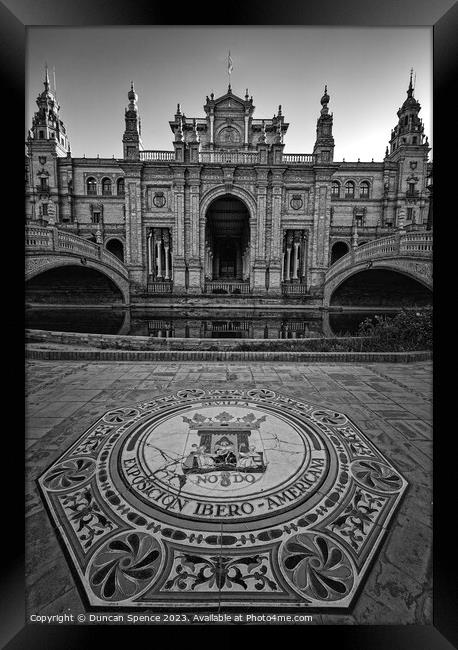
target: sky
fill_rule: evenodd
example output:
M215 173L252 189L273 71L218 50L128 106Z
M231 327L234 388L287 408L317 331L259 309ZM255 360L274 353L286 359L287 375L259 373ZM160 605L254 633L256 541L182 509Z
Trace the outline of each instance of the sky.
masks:
M173 150L172 135L168 122L173 119L178 102L187 117L204 117L205 97L213 91L216 98L228 91L227 57L230 50L233 64L231 83L233 93L243 97L247 87L255 106L254 118L272 118L281 103L284 118L290 125L284 140L286 153L312 153L316 133L316 123L321 107L320 100L326 83L330 97L329 109L334 118L335 160L382 161L392 128L398 122L396 112L405 100L411 67L415 75L415 96L421 105L420 115L432 146L432 29L428 27L351 28L345 27L215 27L29 27L27 38L26 83L26 135L36 108L36 97L43 89L44 64L48 63L52 85L54 67L58 99L74 157L122 157L122 135L130 81L134 80L142 123L142 140L145 149Z

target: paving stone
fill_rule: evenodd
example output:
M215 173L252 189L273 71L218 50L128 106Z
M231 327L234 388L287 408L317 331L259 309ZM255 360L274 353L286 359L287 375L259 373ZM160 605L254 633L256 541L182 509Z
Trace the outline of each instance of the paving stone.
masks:
M430 572L431 526L431 405L427 401L431 396L431 363L358 365L283 363L207 363L199 365L195 362L161 363L46 361L31 361L28 367L30 406L27 412L30 439L27 454L26 510L30 521L28 551L28 606L44 612L85 611L67 564L36 489L34 479L48 468L106 412L148 401L156 395L190 388L199 389L250 390L255 385L283 393L295 399L346 414L409 483L408 489L388 527L388 533L383 542L384 552L379 554L349 612L336 614L325 608L314 616L314 624L341 624L426 623L431 620ZM190 545L208 560L211 549L208 545L201 548L194 542ZM249 542L236 546L237 558L251 547ZM300 535L302 529L286 531L280 528L283 537ZM162 537L173 548L185 542ZM261 566L267 566L266 576L275 579L268 564L262 559ZM49 576L48 557L56 567L54 575ZM171 577L178 564L175 558L171 566ZM39 568L35 574L30 567L35 562ZM291 589L293 577L285 578ZM334 536L342 548L342 537ZM295 598L302 592L292 589ZM327 530L324 540L333 535ZM133 530L147 532L141 526Z

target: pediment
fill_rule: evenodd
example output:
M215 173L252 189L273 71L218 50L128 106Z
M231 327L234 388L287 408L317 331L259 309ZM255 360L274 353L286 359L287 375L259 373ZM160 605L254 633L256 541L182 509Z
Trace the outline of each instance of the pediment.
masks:
M225 108L234 109L244 109L245 105L245 101L242 99L231 93L227 93L219 98L215 100L215 108L220 109L227 109Z

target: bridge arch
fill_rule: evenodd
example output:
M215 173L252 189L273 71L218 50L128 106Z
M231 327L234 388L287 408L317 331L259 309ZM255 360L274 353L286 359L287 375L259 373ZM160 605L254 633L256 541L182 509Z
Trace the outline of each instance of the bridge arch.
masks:
M28 268L26 272L26 299L32 302L46 302L46 295L50 296L48 302L63 304L72 302L89 304L112 303L127 303L129 299L128 284L123 282L105 267L91 260L85 260L79 263L75 258L65 258L46 260L38 258L28 259Z
M407 278L407 281L411 280L431 291L433 286L432 267L432 234L420 231L411 233L398 233L362 244L345 255L328 268L323 287L323 306L327 307L331 304L334 294L345 282L349 282L352 276L372 270L382 271L395 274L387 278ZM365 276L372 282L374 275ZM409 285L413 288L418 285ZM412 289L414 294L416 289Z
M432 280L412 269L404 268L392 263L373 260L375 262L362 264L348 270L326 286L324 305L355 306L399 306L411 304L429 304L432 299ZM359 297L352 301L352 294Z

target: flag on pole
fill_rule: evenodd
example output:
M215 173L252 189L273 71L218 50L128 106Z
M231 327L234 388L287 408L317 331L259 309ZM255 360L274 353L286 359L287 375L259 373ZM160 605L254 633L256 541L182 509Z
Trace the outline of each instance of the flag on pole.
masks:
M233 69L233 64L230 52L229 50L227 61L227 71L229 76L232 73Z

